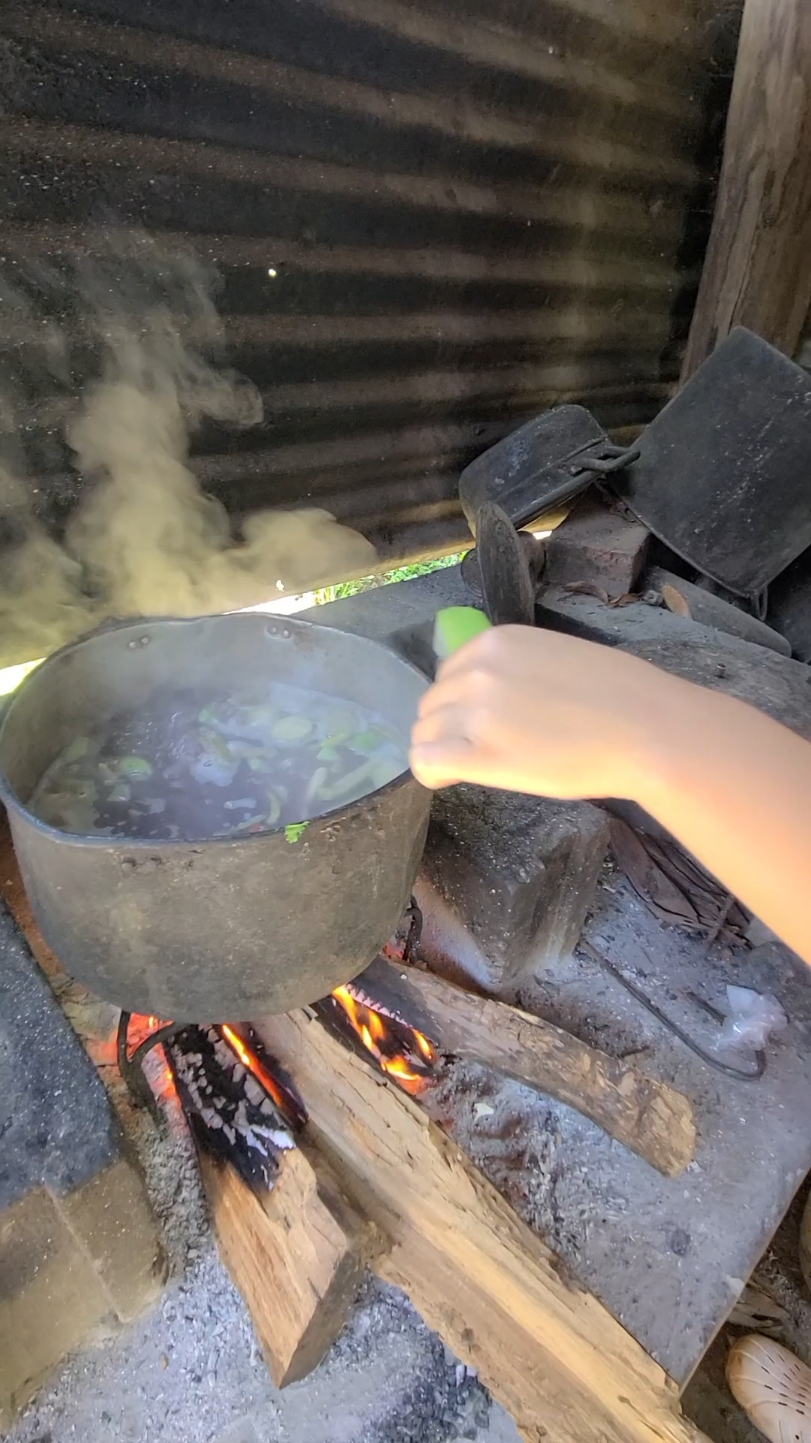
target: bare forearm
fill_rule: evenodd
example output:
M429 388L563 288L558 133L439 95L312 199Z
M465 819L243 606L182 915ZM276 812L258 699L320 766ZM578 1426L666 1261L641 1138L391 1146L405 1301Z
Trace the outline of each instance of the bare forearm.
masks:
M565 799L620 797L637 802L653 815L735 895L811 964L811 797L811 744L745 704L688 683L623 652L549 632L505 626L482 634L442 665L436 685L424 696L412 738L412 767L429 788L464 781Z
M666 686L658 687L659 703L652 709L650 741L639 768L634 798L676 836L728 889L811 964L811 744L748 705L668 677Z

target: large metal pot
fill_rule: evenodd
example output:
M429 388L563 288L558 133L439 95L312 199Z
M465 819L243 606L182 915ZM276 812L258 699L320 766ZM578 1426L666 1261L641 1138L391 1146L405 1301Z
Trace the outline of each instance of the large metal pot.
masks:
M0 795L5 802L28 896L44 937L68 971L100 996L126 1009L173 1020L240 1020L313 1002L363 969L391 934L410 896L426 835L431 796L407 772L374 794L311 821L295 843L281 830L237 839L153 842L69 835L39 822L25 807L40 776L72 738L97 728L118 711L143 704L156 684L239 688L261 676L286 680L370 707L407 730L427 681L415 668L376 642L306 622L247 613L188 620L162 619L120 624L62 649L27 678L8 706L0 732Z

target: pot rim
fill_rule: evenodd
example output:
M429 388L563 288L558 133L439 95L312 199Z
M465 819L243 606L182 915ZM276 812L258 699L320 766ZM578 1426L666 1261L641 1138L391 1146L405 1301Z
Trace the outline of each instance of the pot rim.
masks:
M270 827L260 832L237 836L210 838L172 838L162 840L67 832L43 822L20 799L8 781L4 770L0 766L0 800L39 832L60 842L84 848L102 848L119 847L125 850L154 852L169 849L223 847L259 842L285 834L290 826L307 828L322 823L332 824L359 811L371 799L381 797L402 787L411 781L420 786L409 767L383 786L352 801L299 823ZM0 714L0 754L5 730L16 703L36 677L63 656L102 636L113 632L164 624L181 625L228 619L261 624L268 614L256 612L224 612L192 617L159 616L135 617L108 622L60 647L25 677ZM295 617L281 617L279 629L308 630L353 637L359 641L384 653L428 685L428 678L411 662L377 640L352 632ZM287 839L291 846L307 839L303 830L295 839Z

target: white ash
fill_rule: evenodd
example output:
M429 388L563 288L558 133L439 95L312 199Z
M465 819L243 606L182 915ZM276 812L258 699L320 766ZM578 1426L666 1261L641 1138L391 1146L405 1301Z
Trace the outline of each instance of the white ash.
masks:
M186 1275L171 1284L158 1307L116 1337L80 1351L59 1370L8 1435L7 1443L107 1443L112 1438L131 1443L206 1443L247 1407L260 1407L271 1426L265 1430L261 1443L281 1443L276 1402L241 1299L231 1286L209 1241Z
M598 1128L563 1105L530 1088L502 1077L481 1065L456 1060L445 1065L439 1083L420 1098L435 1121L446 1130L525 1221L576 1271L579 1254L592 1227L599 1227L607 1216L620 1217L627 1209L627 1200L612 1190L605 1179L596 1178L592 1154L588 1165L572 1166L570 1150L565 1163L560 1145L564 1120L569 1140L574 1128L581 1132L584 1147L603 1137Z
M311 1377L280 1392L273 1387L242 1300L232 1287L210 1243L185 1276L171 1283L158 1308L116 1337L82 1350L62 1367L8 1434L6 1443L147 1443L450 1443L460 1437L488 1441L490 1417L497 1429L492 1443L517 1443L517 1435L502 1410L495 1408L474 1375L448 1353L398 1290L370 1281L344 1334Z
M296 1424L290 1441L305 1443L448 1443L457 1439L488 1439L490 1418L498 1424L503 1443L518 1443L518 1436L510 1420L494 1405L473 1371L463 1366L427 1327L399 1290L370 1278L355 1316L311 1381L313 1390L325 1399L325 1411L313 1410L313 1392L306 1396L306 1408L288 1413L288 1423ZM352 1416L347 1417L341 1405L349 1373L357 1374ZM366 1421L357 1427L359 1407L363 1397L368 1398Z

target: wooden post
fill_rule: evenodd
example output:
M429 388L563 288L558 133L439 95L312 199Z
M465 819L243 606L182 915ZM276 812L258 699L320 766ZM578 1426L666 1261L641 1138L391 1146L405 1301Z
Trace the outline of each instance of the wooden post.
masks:
M727 124L723 163L713 224L682 372L683 384L735 325L744 325L792 357L796 353L811 304L811 3L807 0L746 0Z

